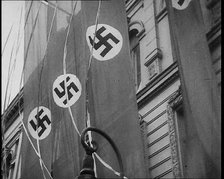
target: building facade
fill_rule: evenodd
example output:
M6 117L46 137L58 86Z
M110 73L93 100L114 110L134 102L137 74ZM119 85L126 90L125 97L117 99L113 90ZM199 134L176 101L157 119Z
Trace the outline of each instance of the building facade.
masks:
M6 120L5 121L4 134L2 137L3 140L2 145L2 150L1 157L2 161L1 166L1 170L2 178L6 179L10 178L20 178L21 172L21 154L20 156L22 137L22 126L21 121L23 117L23 100L22 95L23 97L22 90L14 99L10 104L2 116L2 119ZM21 114L18 114L20 110Z
M129 26L129 31L131 55L132 59L133 75L135 82L137 101L139 112L139 124L141 129L144 146L144 152L147 174L148 178L170 178L189 177L198 178L202 176L208 177L201 168L200 154L200 150L195 147L189 151L187 147L191 139L190 131L186 127L186 120L189 120L187 111L183 105L183 98L177 60L173 54L174 52L169 24L168 14L165 0L126 0L127 19ZM20 110L22 115L23 91L21 91L11 103L1 118L5 121L5 129L3 145L5 149L1 156L8 162L1 166L6 178L20 178L20 172L21 162L20 151L22 135L22 128ZM221 0L200 0L201 7L206 35L212 62L212 68L216 76L217 86L221 97ZM47 18L43 18L47 15L49 8L45 7L40 19L45 19L39 22L39 26L43 27ZM69 14L72 8L68 5L61 3L60 7L64 12ZM46 37L39 38L34 32L34 37L38 41L46 41ZM29 38L31 31L26 33L24 38ZM33 6L37 8L39 2L35 2ZM32 27L32 17L28 24ZM58 17L65 18L59 12ZM54 7L54 2L48 5ZM59 23L58 28L64 25ZM37 12L34 9L33 16ZM43 3L46 7L47 4Z

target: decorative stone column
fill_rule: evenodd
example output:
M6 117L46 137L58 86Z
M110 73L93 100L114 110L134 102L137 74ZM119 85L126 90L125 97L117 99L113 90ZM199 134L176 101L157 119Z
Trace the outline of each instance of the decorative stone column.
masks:
M174 178L179 178L183 177L182 164L181 165L180 155L180 151L179 147L177 127L177 123L176 119L175 114L176 109L182 104L182 99L183 101L180 87L174 94L169 101L167 107L168 122L169 130L170 143L171 151L172 167Z

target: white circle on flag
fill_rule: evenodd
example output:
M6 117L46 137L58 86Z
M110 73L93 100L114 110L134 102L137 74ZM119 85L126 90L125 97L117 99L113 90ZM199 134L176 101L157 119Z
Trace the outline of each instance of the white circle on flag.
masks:
M76 76L77 75L69 74L64 74L66 75L61 75L54 81L53 86L52 92L53 94L53 98L56 104L61 107L64 108L66 108L73 105L79 98L81 95L81 90L82 90L80 81L79 80Z
M177 9L179 10L183 10L183 9L187 8L187 7L191 1L192 0L172 0L172 6Z
M43 106L39 106L39 107L34 108L31 112L28 118L28 122L27 126L30 133L33 138L41 140L47 137L51 131L51 113L49 109Z
M100 61L104 61L109 60L115 57L120 51L122 47L123 43L123 39L121 34L118 30L113 27L106 24L98 24L97 27L95 39L94 41L95 27L97 26L93 25L87 28L86 35L86 37L87 43L90 49L90 53L93 49L93 57ZM91 47L94 45L94 48ZM95 42L95 43L92 42L96 41Z

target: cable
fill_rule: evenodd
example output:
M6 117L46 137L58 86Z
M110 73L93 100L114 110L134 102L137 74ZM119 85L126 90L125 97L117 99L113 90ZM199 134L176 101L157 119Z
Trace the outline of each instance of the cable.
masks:
M33 4L33 1L31 1L28 11L27 16L25 21L24 30L27 23L29 17L30 11L31 13L31 8Z
M67 43L68 37L70 30L72 20L75 10L77 3L77 1L75 1L75 3L73 7L72 16L71 14L70 20L68 26L68 28L65 40L64 50L62 51L64 51L63 56L63 73L65 76L66 72L66 64L67 48ZM71 108L69 105L68 94L67 95L67 90L65 90L65 94L68 104L69 108L68 106L69 113L72 121L72 123L75 129L79 136L81 136L81 135L76 124L72 113ZM65 78L64 81L65 86L67 86L66 83L67 83Z
M5 130L5 117L3 114L2 126L3 136L3 141L5 142L4 136ZM3 51L1 55L2 56L4 52L8 39L11 33L12 28L11 26L10 33L8 35L6 42L4 46ZM4 115L5 109L5 107L3 109L3 113ZM11 53L11 58L12 56L13 50ZM6 104L6 100L4 104L5 105ZM3 150L5 151L5 146ZM4 97L7 98L7 95ZM29 15L28 13L27 18ZM14 44L13 47L14 49ZM10 60L11 62L11 59ZM4 144L3 145L4 147Z
M25 28L27 24L28 19L30 15L31 9L33 2L34 1L31 1L28 11L26 18L26 20L23 28L25 31ZM22 36L23 37L22 35L20 39L19 40L19 36L18 34L17 38L18 36L17 41L18 39L17 44L17 48L14 61L15 61L18 54L19 48L20 48L20 44L22 40ZM22 80L23 73L22 71L21 78ZM21 34L24 35L24 34L25 33ZM20 81L22 81L21 79ZM21 90L21 87L20 88Z
M28 14L27 12L26 20L24 26L24 30L27 24L27 21L30 15L31 9L33 2L32 0L31 3L29 7ZM19 49L21 41L21 40L23 36L22 36L18 42L17 40L17 48L15 56L14 63L15 63L16 58L18 54ZM21 79L22 77L24 75L21 75ZM8 102L9 104L10 100L10 98ZM4 109L3 114L5 110L6 109ZM7 104L6 106L8 106ZM19 36L18 37L19 39Z
M5 93L5 95L3 107L3 112L5 111L6 107L6 103L8 94L8 89L11 75L10 71L11 61L12 63L12 58L16 42L16 39L14 39L14 40L10 56L10 60L8 68L7 81ZM2 135L3 147L3 152L4 154L5 155L5 136L4 138L5 128L5 117L4 113L3 114L3 118L1 122ZM12 23L14 24L12 25L9 33L6 40L3 50L2 55L3 55L6 45L12 30L13 25L16 23ZM6 160L5 156L4 157L4 160L3 158L4 163L6 164ZM22 16L20 13L20 26L21 24L21 16ZM6 172L7 168L4 168ZM9 94L9 98L10 100L10 96ZM5 167L7 166L5 164ZM22 13L22 8L21 11Z
M95 152L93 153L96 157L105 167L114 172L114 174L118 175L116 176L121 176L121 174L115 170L108 164ZM127 178L125 175L123 178L127 179Z
M90 57L88 63L87 75L85 83L86 83L86 89L88 92L88 84L87 86L88 82L89 76L88 77L89 73L91 64L93 55L93 50L95 43L96 34L98 23L99 16L100 12L101 4L101 0L100 0L98 6L97 13L95 21L95 31L93 40L93 44L91 50ZM90 126L91 125L90 123L90 117L88 111L88 93L86 92L87 93L86 98L86 119L87 127L91 127ZM94 171L95 175L97 175L96 164L95 156L93 154L94 166ZM92 137L91 132L89 132L88 135L89 135L90 143L91 145ZM89 124L89 126L87 125Z
M96 18L95 23L95 31L93 40L93 44L91 48L90 58L89 59L88 68L86 82L86 87L87 87L89 71L91 67L91 65L93 54L93 50L95 43L96 34L98 23L100 12L101 4L101 0L99 2ZM95 152L93 153L94 155L92 156L96 156L99 161L107 168L113 172L117 175L120 176L121 174L115 170L108 164ZM87 114L88 112L88 107L87 109ZM123 178L128 178L124 176ZM88 104L88 99L86 99L87 101ZM92 136L89 137L92 139ZM94 157L94 161L95 163L95 159ZM90 134L91 136L91 133Z
M10 30L8 34L5 42L3 46L3 49L1 53L1 56L3 56L5 49L6 46L8 42L8 40L11 34L13 26L14 26L15 22L14 22L11 26Z
M93 147L92 140L93 142L92 137L91 131L87 131L89 132L87 133L89 138L89 143L91 147ZM93 155L92 155L93 157L94 167L93 171L94 170L95 177L97 178L96 162L95 156ZM88 107L87 110L87 119L86 124L87 122L87 127L90 127L91 126L90 121L90 115L88 111Z
M13 79L13 76L16 64L16 58L14 58L14 60L12 68L10 69L11 66L12 54L11 54L9 66L8 71L8 80L10 80L11 79L11 75ZM22 21L21 23L22 18L23 6L21 9L19 24L19 29L17 37L17 39L15 39L15 43L17 40L17 50L18 48L18 43L20 35L20 27L21 29ZM8 106L10 102L11 94L12 87L11 87L9 92L8 103L6 99L4 103L4 109L3 107L4 112L6 110L6 106ZM8 94L8 87L6 87L6 98ZM12 52L14 52L14 46L13 44L13 48ZM11 82L12 81L14 80L11 80ZM8 84L8 81L7 82Z
M45 2L47 1L41 0L40 0L41 2L42 3L52 8L53 8L57 7L54 5L55 4L49 1ZM56 8L67 15L72 16L70 15L73 15L64 9L58 6L56 6L58 7ZM57 0L56 3L57 4Z
M34 23L34 26L31 33L30 38L28 42L27 49L24 60L23 72L25 67L26 62L29 49L29 48L31 41L31 40L33 36L34 31L36 26L37 20L38 19L40 10L42 3L40 3L38 9ZM40 159L39 162L40 160L40 165L44 179L46 179L45 172L44 174L42 163L42 158L40 152L40 150L39 141L37 137L37 146Z
M40 10L42 3L40 3L38 9L35 19L34 24L34 26L31 33L30 38L28 42L27 49L24 60L23 72L24 74L24 70L26 62L29 49L29 48L31 41L31 40L33 36L34 31L36 26L37 20L38 19ZM44 179L46 179L45 173L44 173L42 161L43 161L40 153L39 139L37 137L37 145L39 156L40 165L41 169ZM36 131L37 133L37 130Z
M12 56L14 51L16 40L15 38L14 41L10 57L10 60L8 68L7 81L5 92L5 97L4 101L3 110L4 111L6 110L7 102L8 91L9 83L12 73L13 70L14 72L15 64L15 60L16 62L15 58L13 64L11 71L10 69L12 61ZM19 29L17 39L17 43L18 41L18 37L20 33L21 21L22 17L22 13L23 7L21 9L20 16L19 25ZM10 91L9 96L8 103L10 102L11 90Z
M40 75L38 89L38 96L37 115L39 111L39 104L40 98L39 100L40 94L40 86L42 77L42 73L44 65L44 64L46 57L48 46L52 30L53 25L55 18L57 10L57 5L55 8L53 17L51 23L49 34L47 38L47 44L43 59L42 62L43 60L40 72ZM39 139L37 136L37 144L39 155L40 153L40 148ZM38 136L38 129L37 131L38 126L38 122L37 120L36 131ZM43 161L41 157L41 154L40 156L41 160L40 160L40 164L42 167L42 163L41 161ZM44 178L46 178L45 175L44 176L43 174Z
M74 10L73 8L73 13L71 17L69 25L68 30L66 37L64 50L63 63L63 71L65 75L66 73L66 65L65 61L67 53L67 49L66 45L69 32L72 18L73 18ZM33 145L28 133L24 124L22 120L22 125L27 136L32 146L40 160L42 164L43 164L49 175L50 176L51 176L50 173L47 168L42 159L39 152L39 155L38 153ZM74 120L74 118L72 114L70 106L69 107L69 112L74 126L76 130L80 137L80 132L79 132ZM116 174L116 171L105 162L96 154L95 155L99 157L97 157L104 165L105 166L111 170ZM32 37L33 31L32 32L29 40L27 49L24 61L24 65L25 67L25 65L27 58L28 51L30 43ZM94 44L93 44L92 48L91 53L90 60L89 58L88 70L90 69L93 53L92 54ZM99 4L97 15L96 22L96 26L95 31L96 33L97 28L99 12L99 8L100 6ZM34 29L36 25L36 18L34 25ZM66 94L67 102L68 100L68 94ZM24 74L24 67L23 68L22 75ZM21 85L22 79L20 82L20 88L21 90ZM19 113L21 116L21 112L19 108ZM95 42L95 35L94 37L94 41L93 43ZM77 3L77 1L76 0L75 7ZM39 15L39 10L38 13ZM65 91L67 92L66 89ZM100 2L101 4L101 1ZM87 74L88 76L88 73ZM20 105L19 106L20 108ZM42 171L43 173L43 170Z
M96 34L98 23L99 15L100 15L101 1L103 0L99 0L99 3L96 17L95 24L95 29L93 41L93 44L91 48L90 59L89 58L88 71L89 71L91 65L93 54L93 50L95 43ZM88 81L88 76L87 78ZM88 73L86 74L88 75Z
M12 31L12 29L14 25L15 24L12 24L10 30L8 34L5 42L3 48L3 52L2 50L1 56L3 56L4 52L6 46L10 35Z
M51 176L51 175L47 167L44 162L40 157L40 156L33 143L32 142L32 141L29 136L28 132L23 121L21 120L22 125L26 135L30 143L36 154L41 161L44 167L49 175L51 179L53 179Z
M6 103L8 94L8 89L11 75L10 70L10 68L12 60L12 56L15 46L16 41L14 41L12 49L10 56L10 60L8 68L7 82L5 91L5 95L3 107L3 111L5 111L6 107Z
M97 12L95 24L95 32L94 36L93 45L91 51L90 59L89 59L87 75L86 84L88 80L88 76L90 68L93 55L93 49L95 41L95 39L97 28L98 22L100 11L101 4L101 0L100 0ZM71 21L73 17L75 7L74 7L72 15L70 19L70 20L67 33L66 36L64 49L63 62L63 70L64 76L66 73L66 62L67 48L67 42L68 36L70 29ZM112 167L105 162L104 162L102 158L100 158L97 154L93 155L96 156L103 165L107 168L115 173L115 174L120 176L120 173L115 171ZM80 133L78 129L76 124L75 124L73 116L71 110L70 105L69 108L69 112L72 120L73 126L74 126L76 131L79 135L80 137ZM65 90L66 96L66 98L69 104L68 96L67 91L67 90ZM66 85L66 80L64 79L65 87ZM75 5L76 6L77 2ZM88 99L87 100L88 102Z
M24 69L27 57L29 47L33 32L36 25L36 23L37 17L35 21L34 27L29 40L27 49L25 57L24 64L21 77L20 84L20 88L21 90L22 82L22 77L24 73ZM44 165L44 166L48 173L51 178L52 178L51 175L43 161L40 157L40 155L39 155L34 146L32 143L32 142L28 134L24 124L22 120L22 124L24 125L22 125L25 130L25 132L33 148L36 152L36 154L38 154L38 156ZM21 115L20 108L19 110L20 115ZM58 8L56 7L55 7L56 9ZM20 107L20 105L18 106ZM26 21L27 23L27 20Z
M91 50L89 61L88 60L87 76L85 81L86 85L86 119L87 127L91 127L90 126L91 125L90 122L90 117L88 111L88 92L87 94L88 88L87 90L88 86L88 82L89 76L88 77L90 69L93 55L93 50L95 43L96 34L98 23L99 16L100 14L101 4L101 0L100 0L98 6L97 13L95 21L95 31L93 40L93 44ZM93 154L94 168L95 177L97 176L96 163L95 157ZM91 145L92 137L91 132L88 133L90 141L90 145ZM89 126L87 125L89 124Z
M27 137L28 137L28 139L35 152L39 158L40 162L40 166L42 171L43 177L46 178L46 177L43 170L43 166L44 166L49 176L53 179L51 176L50 172L49 171L43 161L41 157L39 145L38 148L38 152L35 148L30 138L25 126L23 122L23 120L21 120L22 124L23 127ZM20 85L20 91L22 86L22 81L26 62L27 58L27 56L29 49L30 43L33 36L33 35L36 25L40 10L41 6L41 2L39 5L39 6L35 19L35 20L32 30L31 34L29 39L27 48L24 60L24 63L21 76ZM26 22L24 26L24 30L27 23L28 17L28 16L27 14ZM19 103L18 107L19 105L19 114L21 117L20 105ZM28 13L29 14L30 12L30 7ZM30 6L31 7L32 3Z

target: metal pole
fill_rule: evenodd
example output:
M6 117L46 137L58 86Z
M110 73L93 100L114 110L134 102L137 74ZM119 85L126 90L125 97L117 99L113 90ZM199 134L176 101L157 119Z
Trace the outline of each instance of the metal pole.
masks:
M94 127L88 127L83 130L81 134L81 142L86 152L86 155L84 156L83 163L83 168L80 172L80 175L75 179L95 179L94 172L93 168L94 164L92 156L93 153L97 151L97 143L94 141L92 141L93 147L92 147L86 143L85 138L86 135L88 131L92 131L97 133L103 136L111 145L117 157L120 169L120 177L123 178L124 176L124 172L122 160L120 153L117 147L111 138L104 132Z

